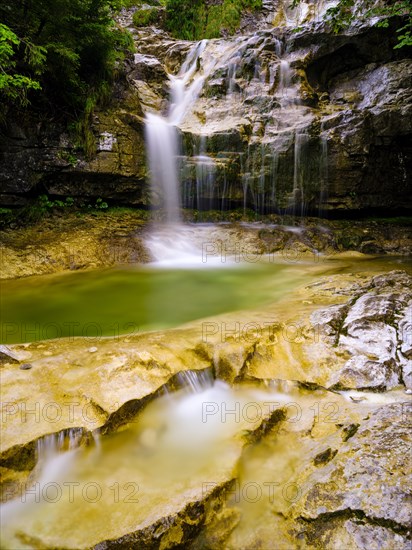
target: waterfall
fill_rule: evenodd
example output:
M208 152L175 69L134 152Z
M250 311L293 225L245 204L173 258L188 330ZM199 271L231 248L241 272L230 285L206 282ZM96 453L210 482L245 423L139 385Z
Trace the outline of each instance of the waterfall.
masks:
M169 75L170 101L166 114L146 114L146 134L153 201L157 208L162 208L170 231L172 226L181 234L181 207L204 210L228 206L233 199L233 204L243 205L244 211L250 206L260 215L275 211L292 211L303 216L305 209L305 199L311 206L318 191L322 201L327 184L326 151L324 142L320 146L318 174L309 153L313 151L311 126L314 120L313 113L300 99L300 77L294 66L294 61L283 40L264 31L230 40L220 39L197 42L190 49L177 75ZM226 127L230 128L239 116L240 137L247 146L247 153L239 149L233 152L233 144L225 142ZM271 116L260 117L259 109L254 108L250 117L240 118L235 107L255 104L271 110ZM176 233L167 244L181 251L188 248ZM180 134L193 135L192 144L184 153ZM233 180L236 175L243 189L232 199ZM164 236L156 241L155 258L165 251L161 244ZM284 159L291 154L295 157L292 166L285 166ZM286 187L284 178L293 177L292 185ZM264 61L272 56L273 62ZM267 39L272 41L267 48Z
M216 177L216 167L214 159L207 155L207 151L206 136L201 136L198 156L194 157L196 165L196 186L197 208L199 210L211 210L214 206L214 185ZM202 204L202 197L205 197L205 204Z
M329 168L328 163L328 146L327 135L324 131L323 123L321 128L320 147L320 151L319 174L320 184L319 207L319 216L323 215L322 214L322 206L326 201L327 197L328 185Z
M180 221L179 183L177 164L178 148L178 134L176 128L165 119L160 116L152 114L147 114L146 125L146 136L152 189L153 195L157 192L161 193L161 203L166 212L167 220L168 223L176 223Z
M180 179L178 175L179 137L177 126L182 120L187 110L196 100L202 88L204 79L200 74L192 80L197 68L198 60L207 44L205 40L195 45L191 50L179 73L176 77L169 75L171 101L168 114L164 117L160 115L150 113L146 114L146 137L151 185L153 196L160 196L160 204L165 209L167 224L180 223Z
M291 85L292 81L292 76L293 74L291 70L289 62L285 60L281 60L280 65L280 78L279 89L280 95L288 100L292 93Z

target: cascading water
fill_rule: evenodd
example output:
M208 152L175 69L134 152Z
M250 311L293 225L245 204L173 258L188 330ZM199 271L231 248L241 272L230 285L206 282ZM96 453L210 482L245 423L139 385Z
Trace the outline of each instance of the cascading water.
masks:
M319 168L320 189L319 200L319 216L323 216L322 207L327 197L329 169L328 162L328 142L327 137L322 124L321 131L321 148Z
M194 78L199 58L206 46L207 41L200 41L190 51L177 76L169 75L171 100L167 117L150 113L146 114L146 136L152 192L155 196L160 194L162 205L166 214L166 227L156 228L147 240L147 245L150 250L155 261L163 265L189 265L198 260L199 252L194 245L192 240L180 223L181 219L180 182L178 160L180 156L179 135L177 127L184 117L188 109L196 100L203 86L204 78L199 74Z
M180 207L180 183L178 160L183 154L179 149L179 134L178 127L182 125L186 115L192 109L198 98L208 77L219 67L231 66L228 77L228 97L235 92L235 79L239 61L242 55L254 37L226 46L221 56L217 56L213 50L207 51L208 41L204 40L195 44L191 49L177 76L169 75L170 85L170 106L166 117L150 113L146 115L146 134L152 191L154 196L161 196L161 204L166 212L166 226L156 226L146 241L148 247L157 265L168 266L189 266L202 264L202 246L205 242L204 227L196 239L193 228L181 224ZM212 207L214 190L216 167L214 159L206 154L207 146L206 136L201 136L197 155L192 159L195 166L195 191L191 193L183 184L185 204L196 196L196 207L199 208L204 194L208 197L208 203ZM217 258L215 263L209 258L208 265L222 266L221 259Z
M183 390L161 396L152 403L123 431L113 436L103 438L100 446L71 449L66 441L62 450L60 446L67 439L76 440L77 432L44 439L39 449L47 449L42 470L30 480L24 497L6 502L1 507L2 528L0 544L6 550L44 548L91 548L104 547L102 540L118 540L127 533L133 533L163 518L165 509L174 511L184 503L204 498L205 483L225 482L230 479L241 455L245 434L256 429L276 410L294 401L293 415L299 406L309 418L312 414L296 386L263 388L252 387L232 388L222 381L213 381L209 370L182 373L177 381L182 383ZM142 546L133 541L132 548Z
M294 210L294 214L304 216L305 195L304 197L305 189L306 169L308 161L308 154L307 150L310 138L306 131L298 130L295 135L294 164L294 176L293 189L292 206ZM296 211L300 205L300 212Z
M178 174L179 138L177 126L181 121L187 109L196 99L203 83L200 76L190 82L196 70L197 62L206 45L206 41L201 41L190 52L177 77L170 76L171 102L168 115L165 117L150 113L146 114L146 137L150 174L152 191L154 195L161 193L161 203L166 213L166 219L168 223L178 223L180 219L180 184Z
M147 113L146 132L147 146L153 194L160 192L163 206L166 212L166 218L168 223L176 223L180 221L180 210L178 172L177 168L178 146L178 136L176 128L165 119L157 115Z
M252 35L238 37L234 40L206 40L193 44L177 76L169 75L170 89L170 103L166 116L150 113L146 115L146 133L149 164L154 203L165 211L164 219L168 226L157 226L146 241L155 261L164 265L186 265L199 262L201 252L194 245L193 230L181 224L181 206L202 211L243 205L244 211L251 207L259 214L274 212L286 212L301 216L318 200L319 208L327 186L327 153L321 137L315 145L310 128L314 120L313 112L300 98L300 82L293 65L293 58L282 40L274 36L272 31L257 32ZM261 116L260 107L247 118L260 122L253 123L238 117L233 105L253 106L261 103L268 106L270 116ZM247 153L240 148L233 152L233 145L220 137L225 135L225 125L232 129L237 123L243 144L248 142ZM294 12L290 17L315 21L319 18L320 9L313 12ZM192 146L188 145L186 152L182 148L181 132L185 134L185 143L189 143L192 134ZM319 169L308 167L316 163L308 153L319 156ZM243 185L243 201L235 187ZM330 4L323 2L321 11Z

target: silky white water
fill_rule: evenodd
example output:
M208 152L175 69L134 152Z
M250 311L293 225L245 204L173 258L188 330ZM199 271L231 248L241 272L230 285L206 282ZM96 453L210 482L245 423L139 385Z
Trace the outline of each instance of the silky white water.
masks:
M191 50L177 77L169 74L171 100L167 116L149 113L146 114L146 138L150 175L153 196L160 195L160 203L165 210L167 223L171 224L180 222L180 183L178 173L178 158L180 154L179 137L177 126L184 116L188 107L196 100L203 84L203 79L200 75L192 81L191 80L196 70L197 62L206 45L206 41L201 41Z
M235 390L222 382L214 382L209 372L185 372L180 375L180 381L184 387L181 391L164 395L151 404L137 420L131 422L127 431L102 439L101 444L72 449L76 435L71 436L63 453L61 446L66 438L58 435L46 438L39 443L40 455L37 467L21 496L1 506L2 531L1 546L10 550L37 547L36 537L51 547L63 539L70 548L88 547L98 542L102 531L113 537L119 537L126 524L132 532L136 525L144 524L147 517L155 516L160 503L172 503L175 496L179 498L205 483L215 483L227 475L240 451L242 444L235 436L245 430L254 428L276 408L288 402L289 396L272 390L244 389ZM120 523L116 518L119 514L123 518ZM120 492L126 487L126 497Z

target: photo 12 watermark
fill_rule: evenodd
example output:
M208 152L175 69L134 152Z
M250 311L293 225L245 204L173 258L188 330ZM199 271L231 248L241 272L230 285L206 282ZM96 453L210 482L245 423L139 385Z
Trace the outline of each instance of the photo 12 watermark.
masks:
M285 421L294 424L299 422L308 414L313 415L313 423L325 423L336 424L340 422L340 414L341 412L339 404L335 401L324 402L316 401L308 405L306 409L300 404L296 402L282 402L270 401L264 402L250 401L246 402L234 401L227 402L206 401L202 403L202 422L205 423L217 420L223 424L230 423L249 423L253 425L269 418L274 411L281 409L285 412Z
M140 488L138 483L129 481L120 483L116 481L107 484L96 481L49 481L45 483L38 481L33 483L25 483L5 482L1 488L1 502L4 503L16 499L23 504L27 503L36 504L44 503L49 504L55 504L61 502L72 504L81 503L79 502L94 504L103 501L107 503L118 503L135 504L139 503L139 496Z
M303 494L302 490L298 484L292 481L288 482L283 482L271 480L263 481L249 481L243 483L236 479L233 484L225 491L225 495L228 500L236 503L245 502L251 504L260 503L264 502L269 504L273 504L280 498L289 504L293 504L299 501ZM220 485L216 482L208 481L202 483L202 493L204 498L210 494L215 489Z
M75 428L80 421L87 425L100 423L100 415L96 414L96 406L93 402L81 403L77 401L61 402L50 401L46 402L9 401L0 403L0 426L10 423L33 424L48 423L54 425L62 422L67 425L73 424ZM109 407L109 412L115 412L122 406L118 403L115 403Z
M242 242L229 243L218 241L208 241L202 243L202 263L206 264L210 262L214 263L219 262L223 264L237 264L276 263L283 262L293 264L298 263L304 260L317 263L325 262L340 252L339 247L329 247L327 252L316 250L318 249L306 247L300 240L295 240L288 243L283 247L277 250L268 252L263 252L259 247L241 243Z
M24 323L5 322L1 324L1 340L3 343L14 342L30 342L30 343L53 339L65 338L72 342L76 339L82 339L87 343L91 344L99 342L105 338L116 338L116 339L132 337L138 334L140 330L138 325L133 322L121 323L109 323L106 325L96 322L62 321L64 322Z
M288 343L299 343L306 342L317 343L323 341L323 338L327 336L323 327L319 325L305 324L296 322L282 323L275 321L269 321L261 323L254 321L245 323L240 321L221 322L206 321L202 323L202 342L206 343L218 340L222 343L229 342L246 343L250 344L263 339L271 343L277 343L281 340Z

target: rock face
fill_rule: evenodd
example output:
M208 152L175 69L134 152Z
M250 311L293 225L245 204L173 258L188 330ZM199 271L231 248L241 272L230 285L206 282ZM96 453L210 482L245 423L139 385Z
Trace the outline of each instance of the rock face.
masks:
M367 550L374 548L407 550L410 546L411 510L407 484L411 471L411 404L405 397L403 364L411 358L410 323L410 292L412 280L406 273L397 271L371 277L365 273L329 276L297 291L267 310L226 315L215 319L232 327L233 322L270 324L267 339L252 328L243 339L230 332L227 338L215 333L206 341L202 320L174 330L102 339L92 345L81 337L13 345L2 349L0 484L2 503L2 548L103 548L143 546L149 548L268 548L290 548ZM63 492L57 501L48 489L72 486L74 493ZM298 335L282 331L282 323L294 327L300 318L302 327ZM353 388L350 394L320 387L328 385ZM112 493L115 488L138 490L137 499L127 499L137 493ZM51 442L61 452L47 461ZM97 506L94 493L85 490L92 486L102 491ZM186 385L200 393L172 393ZM375 392L395 385L400 387L383 395ZM32 491L22 499L27 483ZM289 324L285 312L293 312ZM274 323L275 311L282 322ZM314 303L313 288L319 302Z
M406 403L381 407L362 423L358 431L339 450L335 458L322 467L318 468L306 479L302 491L304 495L296 509L304 523L305 538L310 542L320 538L320 545L332 548L342 545L348 548L407 548L412 515L412 509L406 495L406 485L408 477L412 474L410 455L411 438L407 433L411 426Z
M402 383L410 390L412 365L410 357L411 305L412 278L401 272L393 272L388 275L374 277L370 285L348 303L315 312L311 318L312 324L319 327L324 336L323 341L337 347L336 355L341 357L349 354L348 361L329 378L332 387L341 389L364 388L379 390L392 388Z
M138 212L129 211L117 214L109 213L98 216L87 214L79 217L74 213L66 213L62 216L43 219L40 223L30 227L10 229L1 233L0 248L3 262L1 278L7 279L65 271L133 263L146 263L150 258L143 245L141 236L143 221Z
M0 150L0 180L2 188L1 202L5 205L19 206L26 204L31 197L44 193L59 196L105 198L130 204L148 205L148 199L144 184L146 171L144 142L140 104L132 88L128 90L118 88L111 109L94 115L91 131L95 142L95 154L91 160L87 160L77 147L74 136L69 136L61 125L51 123L27 124L25 126L12 123L3 129Z
M289 10L288 3L267 0L259 17L244 16L242 36L209 41L200 59L195 77L205 78L204 86L179 125L183 146L181 169L183 205L187 207L203 209L249 206L260 212L278 211L298 214L321 211L346 212L360 210L394 212L411 209L412 145L411 63L409 48L394 50L398 20L391 21L386 30L358 23L343 35L331 34L322 21L322 15L331 2L303 2L298 11ZM31 195L42 192L52 195L101 197L124 203L146 205L151 202L146 183L143 119L144 112L165 112L168 93L167 73L177 73L193 44L175 40L159 29L133 30L130 11L125 11L120 18L121 24L133 32L138 52L127 63L123 89L118 89L111 109L97 113L92 126L96 147L95 159L88 161L81 158L64 132L57 126L23 128L11 123L2 139L0 178L3 187L2 204L21 204Z

